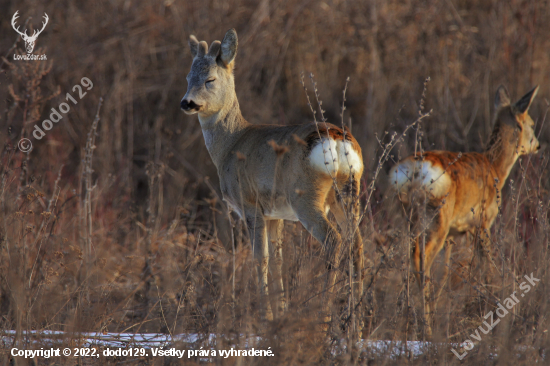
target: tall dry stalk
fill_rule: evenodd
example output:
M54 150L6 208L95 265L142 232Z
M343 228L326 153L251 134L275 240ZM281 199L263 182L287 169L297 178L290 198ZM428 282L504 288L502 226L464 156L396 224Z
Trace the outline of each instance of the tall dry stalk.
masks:
M92 254L93 250L93 242L92 238L93 234L93 195L97 185L93 179L93 157L96 146L95 142L97 134L97 130L100 119L100 112L103 101L100 96L95 117L92 123L91 129L88 133L85 147L83 150L84 157L81 170L80 179L79 201L80 209L79 221L80 223L80 236L84 249L86 266L84 282L87 282L88 278L91 274L91 268L93 260ZM89 292L86 292L89 301Z

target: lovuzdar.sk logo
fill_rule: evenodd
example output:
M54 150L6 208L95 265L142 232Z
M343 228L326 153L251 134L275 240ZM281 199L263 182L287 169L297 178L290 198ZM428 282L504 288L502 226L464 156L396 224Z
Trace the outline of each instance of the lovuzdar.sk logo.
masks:
M32 54L35 46L35 43L38 37L43 31L48 23L49 17L45 12L43 17L42 28L39 30L34 30L33 34L30 37L27 33L27 29L25 29L23 33L19 30L19 26L16 27L16 21L19 16L17 10L16 13L13 15L11 23L13 28L22 38L25 43L25 47L27 54L19 55L14 53L14 60L45 60L47 59L45 54L41 55L36 55Z

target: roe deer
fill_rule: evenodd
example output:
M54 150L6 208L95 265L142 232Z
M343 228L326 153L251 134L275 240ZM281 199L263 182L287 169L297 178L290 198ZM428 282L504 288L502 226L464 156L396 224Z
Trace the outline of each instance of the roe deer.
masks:
M512 168L519 156L540 150L540 145L534 133L534 122L527 112L538 90L538 85L512 106L508 93L502 85L496 92L494 127L486 150L482 153L459 153L444 151L435 151L420 153L415 156L410 156L395 165L390 172L390 181L400 200L408 209L412 206L413 191L420 195L426 209L426 217L432 220L425 227L425 246L422 254L420 236L415 239L414 249L411 254L417 279L424 296L424 311L426 323L426 334L431 336L430 313L430 268L435 258L444 246L446 239L462 233L473 233L478 229L488 239L490 228L497 215L499 196L503 186ZM450 261L450 250L445 260Z
M274 242L275 282L280 291L277 300L277 309L281 314L286 308L281 269L282 263L282 235L283 220L299 221L321 244L334 269L330 273L328 283L329 290L333 287L341 249L341 236L327 218L327 211L331 210L341 228L345 225L356 228L358 213L358 197L363 166L361 148L350 132L327 123L286 126L252 124L243 119L236 94L233 72L238 43L236 31L232 29L225 34L222 42L214 41L209 47L205 41L199 42L193 35L188 39L193 59L191 69L187 77L188 85L187 91L181 102L181 109L187 114L197 114L208 151L217 169L223 198L234 211L246 222L254 254L257 261L261 298L265 301L264 316L269 320L274 319L268 297L268 266L270 255L269 244ZM362 268L362 240L358 229L353 229L354 237L356 273L361 284Z

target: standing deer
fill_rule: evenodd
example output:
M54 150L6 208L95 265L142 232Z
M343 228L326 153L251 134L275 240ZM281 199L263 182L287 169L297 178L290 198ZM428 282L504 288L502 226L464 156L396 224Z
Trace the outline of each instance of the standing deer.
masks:
M19 25L16 29L16 20L19 16L18 15L18 10L13 16L11 23L14 30L21 35L22 38L25 43L27 53L32 53L34 48L37 37L40 35L45 28L48 22L49 18L47 14L43 16L45 20L42 24L43 24L42 29L38 31L34 30L33 34L30 36L27 35L27 29L23 32L19 31Z
M268 267L270 255L270 243L274 243L273 257L276 266L275 281L279 289L277 309L280 315L286 308L282 277L282 238L283 220L299 221L321 244L334 269L338 267L342 240L340 234L326 217L330 209L342 229L347 224L352 230L355 253L355 264L360 284L362 272L362 239L356 227L358 218L358 196L363 168L361 148L350 132L327 123L286 126L251 124L243 118L235 91L234 68L238 42L236 30L230 29L221 42L215 40L210 46L191 35L189 41L193 62L187 78L188 84L187 92L181 101L181 109L188 115L197 114L208 151L217 169L223 198L247 225L255 258L258 263L258 271L261 296L265 300L264 315L269 320L274 319L268 299ZM330 292L335 282L336 269L330 271L328 286Z
M434 151L421 153L407 158L395 165L390 172L390 181L401 202L409 209L412 204L413 191L421 196L426 208L426 217L432 221L426 226L424 251L422 254L420 236L416 238L412 256L416 277L425 297L424 308L427 336L431 335L430 292L430 269L435 258L444 246L446 239L462 233L473 233L478 230L485 235L488 241L489 231L498 212L498 198L506 180L514 164L521 155L537 152L541 147L534 133L534 122L527 112L538 90L538 85L514 104L510 104L509 92L501 85L496 92L494 128L487 147L483 153L459 153L444 151ZM450 261L450 250L447 255L447 261Z

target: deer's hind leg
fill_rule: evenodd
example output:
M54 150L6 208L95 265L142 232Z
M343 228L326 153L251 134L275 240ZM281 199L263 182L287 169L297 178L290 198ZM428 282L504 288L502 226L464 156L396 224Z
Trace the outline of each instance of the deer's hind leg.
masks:
M438 301L440 300L451 273L451 261L452 249L456 244L452 238L447 238L445 246L445 254L444 273L443 278L440 285L440 288L435 298L434 307L437 307Z
M349 269L352 282L351 302L349 305L357 322L351 323L356 335L359 339L363 331L364 323L364 315L363 311L365 304L359 307L356 306L363 296L363 240L358 226L359 216L359 207L358 202L354 202L348 197L341 199L337 199L337 193L333 191L329 198L330 210L336 219L342 233L342 240L350 245L350 250L349 254L353 264ZM358 312L355 312L356 307Z
M359 228L360 210L358 197L344 185L348 182L342 184L337 192L333 190L330 195L328 201L331 211L336 219L342 233L343 239L345 241L349 240L352 247L351 253L353 260L353 265L354 272L351 278L355 278L354 283L354 296L357 302L363 294L363 281L364 263L363 240Z
M293 196L291 202L292 208L299 220L308 231L320 242L326 263L330 268L324 290L326 297L323 306L323 310L326 314L324 321L328 327L331 320L330 312L334 293L336 290L336 280L339 269L342 248L341 247L342 241L339 233L327 218L325 211L327 196L333 182L329 179L325 179L325 181L317 181L317 186L315 190L304 191L304 193Z
M424 249L422 252L422 247L423 235L419 235L416 240L412 255L413 263L415 267L415 272L420 288L420 290L424 297L424 304L425 332L427 336L431 336L432 332L431 328L432 314L431 287L432 283L431 274L431 267L437 255L443 248L450 229L450 219L454 206L454 202L448 201L432 216L425 217L428 220L433 220L429 224L424 237L425 241Z

